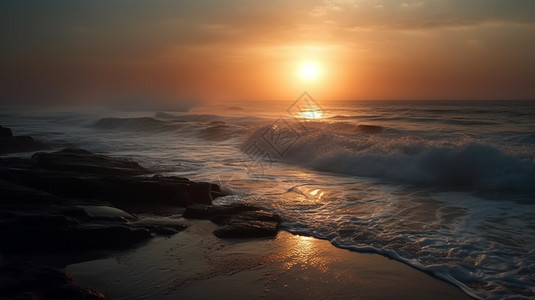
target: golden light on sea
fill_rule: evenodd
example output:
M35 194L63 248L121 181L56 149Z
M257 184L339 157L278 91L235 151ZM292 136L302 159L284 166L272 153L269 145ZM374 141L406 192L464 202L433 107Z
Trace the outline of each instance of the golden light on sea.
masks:
M300 112L301 117L307 119L322 119L324 116L323 110L315 108L311 108L304 111Z

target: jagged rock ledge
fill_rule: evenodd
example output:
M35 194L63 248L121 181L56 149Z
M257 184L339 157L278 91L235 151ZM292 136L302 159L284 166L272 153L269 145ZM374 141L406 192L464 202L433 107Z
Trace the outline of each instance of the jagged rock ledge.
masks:
M0 157L0 253L5 258L0 263L0 298L41 299L104 299L103 295L95 290L74 285L68 274L49 266L9 259L13 257L23 258L46 253L57 255L64 253L75 253L82 262L85 253L96 251L112 251L129 248L144 242L156 235L173 235L186 228L180 221L180 215L172 215L162 219L139 218L131 212L150 212L157 208L185 207L184 218L210 219L221 227L213 233L221 238L267 237L276 235L281 218L254 206L241 205L220 207L212 205L213 199L225 195L217 185L205 182L193 182L185 178L157 175L133 161L91 153L87 150L70 148L54 152L37 152L29 159L14 157ZM14 139L10 129L0 126L1 153L44 149L43 143L32 144L28 147L18 147L19 139ZM56 278L45 287L40 285L43 276Z
M0 126L0 154L22 152L35 151L39 150L46 149L45 145L35 140L29 136L14 136L11 129L6 127Z
M214 235L221 238L240 238L263 237L272 237L277 234L279 225L281 221L280 216L264 210L258 207L243 204L239 204L228 206L212 206L199 204L186 207L183 215L185 218L204 219L210 220L221 227L214 231Z

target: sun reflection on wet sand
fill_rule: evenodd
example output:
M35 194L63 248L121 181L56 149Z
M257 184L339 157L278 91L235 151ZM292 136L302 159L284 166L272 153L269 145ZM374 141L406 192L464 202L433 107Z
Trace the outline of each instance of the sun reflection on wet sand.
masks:
M283 270L289 270L290 268L297 267L305 270L310 268L314 268L323 273L329 271L328 262L325 257L317 256L317 250L314 243L315 241L313 238L304 236L294 236L287 240L288 244L286 248L288 249L287 254L286 260L290 260L283 264Z
M113 257L71 265L66 269L84 284L84 278L113 298L143 298L149 295L155 299L227 298L304 299L336 298L357 299L428 299L432 294L434 299L470 299L457 289L405 265L377 255L356 253L335 248L327 241L292 234L282 231L273 239L221 240L210 234L217 226L209 222L188 221L188 229L168 239L156 239L147 245L121 255L119 260Z

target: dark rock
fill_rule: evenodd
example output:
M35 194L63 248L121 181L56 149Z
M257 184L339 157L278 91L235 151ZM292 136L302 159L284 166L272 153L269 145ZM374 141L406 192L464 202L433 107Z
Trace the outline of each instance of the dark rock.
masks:
M33 205L37 205L41 206L48 205L55 203L59 201L59 199L51 194L34 189L26 187L0 180L0 205L14 205L18 206Z
M8 169L0 173L0 178L17 184L31 187L55 195L62 197L82 199L97 199L110 202L120 206L139 205L148 205L152 206L159 205L184 207L196 203L211 203L212 199L206 183L199 185L184 178L156 176L149 177L108 176L93 174L83 174L68 172L37 169Z
M359 124L357 127L360 132L367 133L375 134L377 133L381 133L383 129L381 126L371 125Z
M15 224L20 228L24 227L29 228L42 229L46 228L61 229L66 229L68 226L77 225L77 222L62 215L25 215L21 216L17 219Z
M181 231L185 230L188 226L181 224L168 225L152 224L136 224L132 227L138 228L142 228L148 230L148 231L157 235L161 235L168 236L173 235Z
M155 217L145 216L145 217L135 222L130 223L129 225L135 228L143 228L148 230L152 233L159 235L165 235L167 236L175 234L186 229L188 227L181 223L179 219L176 219L172 217Z
M0 180L6 181L46 192L61 197L83 199L96 199L122 205L155 205L184 207L195 203L211 204L213 195L223 195L218 185L204 182L196 183L184 178L172 176L160 176L156 175L152 177L136 176L150 172L138 164L133 162L101 155L96 155L81 149L67 149L52 153L34 153L31 165L23 160L0 159Z
M75 286L71 285L72 286L62 286L54 289L50 289L43 293L41 300L56 300L60 299L71 300L98 300L105 299L104 295L100 292L94 289L86 287Z
M103 205L83 205L85 206L78 206L83 209L92 220L97 220L110 222L123 223L134 221L137 221L138 219L136 216L123 210L114 207Z
M104 299L102 293L90 288L77 286L73 284L73 278L69 273L63 272L50 266L28 263L10 263L0 268L0 298L5 297L5 299L62 299L83 300Z
M214 231L214 235L220 238L243 238L264 237L268 237L275 236L278 231L278 223L275 222L251 220L247 218L243 219L239 216L234 216L229 220L229 224L224 226L221 228Z
M204 219L211 219L217 217L221 217L236 214L247 211L251 211L260 210L260 208L253 206L245 204L240 204L225 206L218 206L197 204L195 205L187 206L183 214L183 218Z
M217 224L224 226L214 231L214 235L221 238L238 238L265 237L277 235L279 225L281 221L280 216L274 214L253 206L242 204L226 206L194 205L187 207L183 215L185 218L208 219Z
M48 212L42 211L41 214L33 214L19 215L18 217L6 218L0 221L0 239L3 243L0 243L0 251L11 252L34 252L66 249L69 243L67 237L68 232L74 227L79 226L76 220L60 215L52 215Z
M210 195L212 199L217 199L215 198L226 196L226 195L221 189L219 185L215 184L211 184L210 187Z
M39 142L34 140L31 136L13 136L11 137L0 137L0 153L6 153L27 152L41 150L46 148L46 146Z
M213 200L211 194L212 186L213 184L205 182L198 182L200 183L191 182L188 189L191 203L202 204L211 204Z
M67 217L73 218L77 220L82 222L90 220L91 218L87 212L86 210L81 207L73 206L66 206L58 209L59 213Z
M0 137L12 137L13 135L11 129L6 127L0 126Z
M15 169L13 168L22 169L28 169L32 167L29 159L22 158L16 157L3 157L5 158L0 157L0 170L3 168L10 168Z
M80 226L71 231L69 238L68 236L69 247L73 249L87 249L88 247L94 249L100 248L111 249L124 249L147 240L152 237L149 231L143 228L133 228L123 225L88 224Z
M51 215L42 214L44 215L25 215L17 218L5 219L0 222L0 251L12 253L15 252L22 252L26 253L33 252L66 251L80 250L85 251L96 249L124 249L152 238L150 231L146 228L139 226L135 227L119 223L90 223L80 224L77 220L63 216ZM158 228L152 228L155 232Z
M185 218L200 219L209 219L215 216L216 214L221 213L221 211L220 207L209 205L193 205L186 207L186 208L183 214L184 219Z
M126 204L130 203L145 204L153 206L155 205L178 206L184 207L199 201L211 203L211 199L208 194L203 195L196 189L192 192L189 190L196 184L187 179L178 177L166 177L157 175L152 177L134 178L114 178L110 181L111 185L103 189L107 190L106 194L113 195L116 199L105 199L112 202L117 202Z
M216 215L209 219L213 222L219 225L225 225L233 223L238 217L240 222L252 221L273 222L279 224L281 220L280 216L263 210L256 210L252 211L244 211L237 214L222 214Z
M49 288L67 285L71 285L73 283L73 279L71 275L60 271L50 266L25 263L10 263L0 268L0 292L8 294L11 292L20 290L29 291L41 291Z
M39 168L51 170L107 175L138 175L150 173L149 171L135 162L123 159L109 157L102 155L97 155L85 150L79 149L66 149L52 153L40 152L33 155L31 159L32 163Z
M13 136L11 129L6 127L0 126L0 153L6 153L25 152L41 150L47 148L41 142L35 141L32 137L28 136Z

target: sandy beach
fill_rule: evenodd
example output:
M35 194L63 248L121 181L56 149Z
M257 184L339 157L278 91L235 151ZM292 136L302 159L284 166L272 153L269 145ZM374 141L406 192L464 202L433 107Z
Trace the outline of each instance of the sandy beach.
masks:
M238 299L290 299L341 299L471 299L458 288L401 263L375 254L356 253L334 247L329 242L282 231L273 239L238 239L224 240L216 238L211 232L218 227L209 221L199 220L183 220L189 228L169 238L156 238L137 248L102 259L94 260L67 266L66 271L74 275L78 284L91 286L101 291L110 299L211 299L215 298Z

